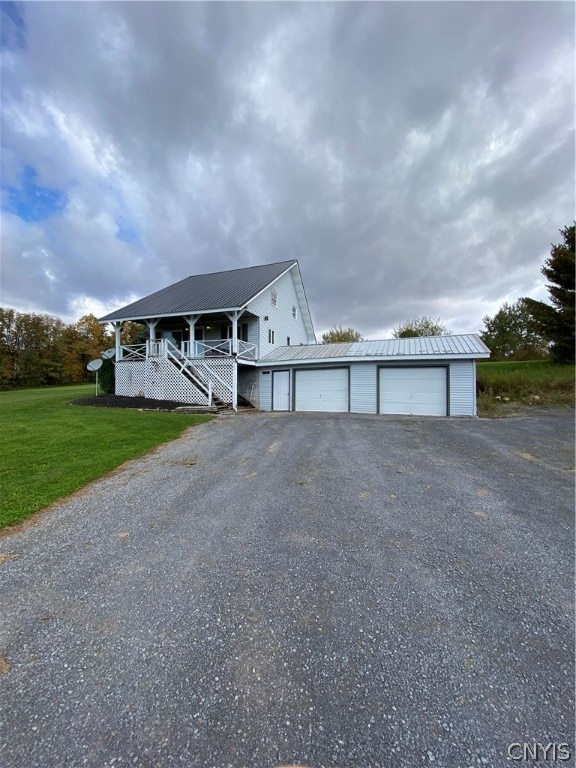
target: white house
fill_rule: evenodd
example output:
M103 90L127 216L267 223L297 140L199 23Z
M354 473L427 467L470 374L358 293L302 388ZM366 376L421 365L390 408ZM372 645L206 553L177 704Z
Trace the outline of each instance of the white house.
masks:
M413 414L447 416L476 416L475 360L489 358L489 351L476 335L432 337L324 345L317 344L298 263L295 260L189 277L101 318L100 323L111 323L116 330L116 395L147 397L202 405L223 404L236 408L240 397L262 410ZM127 346L120 342L121 327L126 320L142 323L148 330L148 339L142 344Z

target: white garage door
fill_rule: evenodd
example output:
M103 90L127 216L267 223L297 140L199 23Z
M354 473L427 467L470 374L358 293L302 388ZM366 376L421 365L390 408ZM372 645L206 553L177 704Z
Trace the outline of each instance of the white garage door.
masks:
M447 372L445 367L414 367L412 368L381 368L379 374L379 412L383 414L400 414L446 416L447 411Z
M295 397L295 410L303 411L348 412L348 369L326 369L324 370L304 370L296 372Z

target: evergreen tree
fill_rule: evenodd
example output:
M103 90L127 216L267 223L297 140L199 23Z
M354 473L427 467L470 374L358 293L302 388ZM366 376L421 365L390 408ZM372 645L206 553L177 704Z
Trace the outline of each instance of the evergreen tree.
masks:
M551 254L545 262L541 271L548 280L551 305L529 298L524 299L538 329L551 343L551 353L554 360L561 363L574 363L575 356L575 225L560 230L564 242L552 245Z

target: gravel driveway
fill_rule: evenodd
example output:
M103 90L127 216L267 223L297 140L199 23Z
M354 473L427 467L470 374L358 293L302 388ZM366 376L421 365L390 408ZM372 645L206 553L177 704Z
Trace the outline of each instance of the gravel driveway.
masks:
M522 419L496 420L409 418L324 414L249 414L222 416L124 468L38 517L36 524L0 539L0 763L4 768L142 766L265 768L287 763L344 768L510 766L509 754L519 756L522 743L568 743L573 763L573 445L573 411L543 411Z

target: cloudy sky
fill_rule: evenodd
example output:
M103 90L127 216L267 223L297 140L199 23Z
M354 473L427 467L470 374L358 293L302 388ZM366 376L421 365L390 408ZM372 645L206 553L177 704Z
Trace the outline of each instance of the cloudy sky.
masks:
M187 2L2 2L2 222L2 305L74 320L89 311L101 315L188 275L298 258L317 334L335 324L353 326L368 338L387 337L396 323L423 314L441 318L453 332L478 332L483 316L524 295L547 299L540 266L574 215L574 5L570 2L195 3Z

